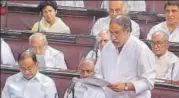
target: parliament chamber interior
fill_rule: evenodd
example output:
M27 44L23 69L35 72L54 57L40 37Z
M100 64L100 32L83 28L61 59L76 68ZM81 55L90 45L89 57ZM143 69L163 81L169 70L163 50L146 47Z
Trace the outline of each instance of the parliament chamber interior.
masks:
M55 82L56 87L60 98L63 98L66 90L72 82L72 77L79 77L78 67L82 59L86 56L89 51L93 49L96 41L96 37L91 35L90 35L92 27L99 18L108 16L107 10L100 8L102 1L100 0L91 0L93 1L84 0L84 7L76 7L62 6L58 6L57 12L57 16L61 18L66 25L70 28L72 34L62 34L44 33L47 37L48 42L49 46L50 46L64 53L64 59L66 63L68 70L40 70L40 72L46 75L51 77ZM1 7L1 37L8 43L12 50L14 56L17 61L17 59L19 54L23 51L27 50L29 46L29 37L32 33L31 29L34 23L38 21L43 17L38 13L37 5L41 2L36 0L31 1L23 0L15 1L17 0L9 0L6 7ZM161 1L145 0L146 6L146 11L131 11L127 14L131 17L130 18L139 24L140 28L140 35L139 39L146 43L150 47L151 42L146 39L150 29L155 25L165 20L164 11L164 5L165 1ZM179 85L164 83L160 83L156 82L153 90L152 91L152 98L179 98ZM1 92L6 82L6 79L10 76L20 71L17 67L7 66L1 66ZM169 50L179 57L179 43L170 42Z

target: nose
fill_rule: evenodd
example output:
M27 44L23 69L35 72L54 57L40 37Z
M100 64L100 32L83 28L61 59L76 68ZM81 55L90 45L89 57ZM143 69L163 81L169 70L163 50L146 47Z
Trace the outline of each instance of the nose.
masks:
M113 41L117 38L112 34L110 34L111 40L112 41Z

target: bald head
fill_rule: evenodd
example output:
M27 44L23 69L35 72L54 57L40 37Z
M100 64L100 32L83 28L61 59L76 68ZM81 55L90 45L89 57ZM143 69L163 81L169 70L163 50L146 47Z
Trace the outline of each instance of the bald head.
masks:
M92 59L85 59L81 62L79 70L80 72L80 77L83 78L94 77L95 73L95 61Z
M152 47L152 51L153 51L155 55L159 57L163 55L168 51L169 45L168 41L169 37L170 36L166 33L162 31L156 31L156 32L152 34L152 45L151 43Z
M110 17L114 16L115 15L123 15L127 14L127 8L125 2L121 0L116 0L118 1L109 1L109 13Z

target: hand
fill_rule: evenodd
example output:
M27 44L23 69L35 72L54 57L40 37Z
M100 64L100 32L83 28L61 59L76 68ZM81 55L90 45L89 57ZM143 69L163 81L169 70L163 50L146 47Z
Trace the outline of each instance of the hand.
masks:
M125 83L118 83L114 84L111 84L107 86L112 90L116 92L120 92L124 91L125 85Z

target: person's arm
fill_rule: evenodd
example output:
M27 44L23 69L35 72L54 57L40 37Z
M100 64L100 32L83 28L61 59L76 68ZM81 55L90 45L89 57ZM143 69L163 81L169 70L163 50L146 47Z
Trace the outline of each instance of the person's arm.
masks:
M39 27L39 22L37 22L33 25L32 30L33 32L37 32Z
M154 87L155 80L156 74L156 68L155 57L151 50L148 48L146 47L148 46L145 46L141 47L146 49L141 49L138 61L138 76L139 80L133 81L132 82L133 85L135 89L135 91L137 94L142 92L146 90L152 90Z
M64 58L64 54L59 52L56 56L55 54L55 60L56 68L67 69L67 68Z
M1 98L10 98L10 95L8 87L9 81L9 79L7 79L4 87L1 93Z
M45 93L46 97L44 98L59 98L59 97L56 86L53 80L49 80L48 82L49 82L47 87L45 87Z
M7 64L16 65L15 59L11 50L10 46L3 40L1 40L1 56L2 64Z
M139 38L140 36L140 29L139 24L138 24L132 20L132 30L131 34L136 37Z
M97 36L100 32L100 27L101 29L100 25L104 25L101 23L101 18L97 20L93 26L91 30L91 34L89 35L92 35Z

